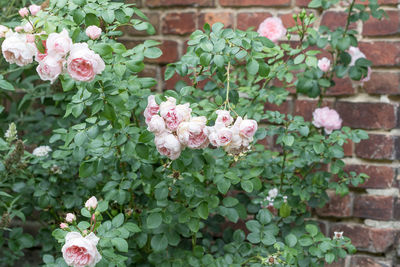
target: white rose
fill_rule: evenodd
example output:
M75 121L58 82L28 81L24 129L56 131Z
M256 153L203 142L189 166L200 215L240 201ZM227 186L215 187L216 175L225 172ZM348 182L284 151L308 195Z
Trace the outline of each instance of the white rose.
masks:
M33 57L36 53L36 46L32 43L27 42L26 35L13 32L10 31L6 33L6 37L2 44L2 52L4 57L8 63L14 63L20 66L24 66L29 64L33 62Z
M180 155L182 148L182 146L178 139L172 134L168 133L163 134L155 137L155 143L156 147L160 154L164 155L173 160L177 159Z
M153 115L150 120L148 124L148 131L150 131L157 135L159 135L166 131L165 122L163 118L162 118L158 115Z

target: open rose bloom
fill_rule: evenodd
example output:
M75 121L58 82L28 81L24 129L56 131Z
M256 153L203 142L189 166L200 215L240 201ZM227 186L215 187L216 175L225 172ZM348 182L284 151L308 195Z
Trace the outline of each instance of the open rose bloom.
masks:
M312 123L318 128L324 127L326 133L329 134L334 130L340 129L342 124L342 120L339 115L335 110L329 108L329 107L326 107L322 108L317 108L313 113L313 119Z
M259 27L257 31L260 35L269 39L274 42L276 42L281 38L286 35L287 30L286 29L283 25L282 20L279 18L272 17L265 19L259 26Z
M84 266L92 267L96 265L102 258L96 247L99 239L94 233L90 233L90 234L84 237L78 232L69 232L65 238L65 243L62 250L63 257L68 266L79 267L86 267Z
M36 46L32 43L28 42L25 34L18 33L10 31L6 33L5 39L2 44L2 53L5 59L9 63L14 63L20 66L24 66L29 64L33 62L33 58L36 53Z
M80 81L92 81L97 74L101 74L105 68L105 64L101 57L93 51L89 49L87 43L75 43L72 47L70 54L67 60L67 70L70 76L74 79ZM50 50L49 46L46 47Z

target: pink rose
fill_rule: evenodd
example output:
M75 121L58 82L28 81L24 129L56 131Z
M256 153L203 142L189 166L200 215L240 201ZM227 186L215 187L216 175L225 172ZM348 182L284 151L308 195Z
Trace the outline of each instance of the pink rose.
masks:
M167 128L172 131L176 131L180 123L190 120L191 112L192 111L189 106L189 103L185 103L185 104L172 107L165 113L162 111L164 111L160 105L160 113L162 117L163 117L166 123Z
M250 120L246 119L241 121L239 129L240 135L246 138L252 138L256 131L257 131L258 125L256 121L254 120Z
M60 227L61 229L65 229L68 228L68 224L64 223L60 223Z
M14 28L15 32L19 32L18 33L23 31L23 27L21 26L17 26Z
M222 128L217 128L216 132L217 136L217 142L218 146L225 146L229 145L233 138L233 133L231 129L224 127L220 127Z
M162 117L166 116L167 112L171 109L176 107L176 99L172 97L167 97L167 100L161 103L159 109L161 117Z
M216 112L218 116L217 115L216 124L222 124L226 126L228 126L233 122L233 118L231 116L229 111L225 110L217 110Z
M206 125L207 119L203 116L199 117L194 117L190 119L190 121L180 123L177 131L177 135L180 142L184 145L190 148L195 149L205 148L208 144L208 138L207 134Z
M24 17L29 15L29 11L28 8L24 7L25 8L21 8L18 12L21 17Z
M329 70L330 66L330 60L328 58L324 57L322 59L318 60L318 67L319 67L321 71L326 72Z
M286 28L283 26L281 18L278 18L271 17L266 19L259 25L259 27L257 31L260 35L269 39L274 42L276 42L286 34Z
M172 160L173 160L177 159L180 155L182 148L181 144L177 138L172 134L168 133L164 133L164 134L156 136L155 139L155 143L156 147L160 154L164 155Z
M48 50L48 54L57 55L61 57L65 56L72 48L73 45L72 40L69 36L68 31L64 29L59 33L50 33L46 42L46 46Z
M92 81L96 75L101 73L105 68L105 64L101 57L93 51L89 49L87 43L77 43L72 46L67 62L67 70L71 77L76 80L81 81ZM50 52L50 49L47 42L47 46Z
M339 129L341 128L342 120L339 115L335 110L329 108L329 107L326 107L322 108L317 108L313 113L313 119L312 123L318 128L324 127L326 133L328 134L332 133L333 130Z
M37 54L36 52L35 60L38 62L42 61L48 54L48 51L46 45L46 41L42 41L42 44L44 47L45 48L44 53L41 53L37 48Z
M28 43L34 43L35 42L35 38L34 34L26 34L26 39Z
M9 29L9 28L3 25L0 25L0 38L4 38Z
M351 57L351 61L349 65L350 66L354 66L356 61L361 58L366 58L365 54L361 52L359 48L357 47L350 47L348 51Z
M63 257L68 266L79 267L83 267L87 266L92 267L96 265L102 258L96 247L99 239L93 232L88 235L84 237L78 232L69 232L65 238L65 243L62 250Z
M14 33L10 31L11 32L7 32L6 37L2 44L2 51L3 55L7 62L11 64L14 63L20 66L24 66L33 62L33 57L36 53L36 46L32 43L27 42L25 34Z
M63 59L60 58L56 56L47 55L43 60L39 62L39 64L36 69L36 70L38 74L42 80L47 80L53 83L63 71Z
M243 139L237 132L233 131L232 139L230 143L224 147L225 151L228 153L236 155L247 149L247 145L246 147L242 145L243 141Z
M95 210L98 204L98 202L95 196L92 196L92 197L88 199L85 203L85 207L89 210Z
M94 40L98 39L101 35L102 31L101 28L100 28L96 26L92 25L92 26L87 27L86 31L86 35L91 39Z
M32 15L34 16L41 10L41 6L40 6L33 4L29 6L29 10Z
M157 114L159 110L159 106L156 102L155 100L155 96L154 95L150 95L149 97L148 95L148 103L146 108L144 112L144 116L147 124L149 123L152 117L153 116Z
M165 122L163 118L162 118L158 115L153 115L149 121L147 130L152 132L157 135L159 135L165 132L166 130Z
M65 222L71 223L76 220L76 216L72 213L67 213L66 216L65 220L67 221Z

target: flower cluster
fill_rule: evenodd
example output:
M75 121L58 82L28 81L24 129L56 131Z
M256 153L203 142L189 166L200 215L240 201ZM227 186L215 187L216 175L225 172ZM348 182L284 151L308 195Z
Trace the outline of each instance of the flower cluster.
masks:
M35 148L32 153L34 156L39 157L45 157L49 155L49 153L53 150L48 146L40 146L36 148Z
M342 120L339 115L335 110L331 109L328 107L324 107L322 108L317 108L313 113L313 119L312 123L318 128L319 128L323 127L325 131L326 134L330 134L334 130L340 129L342 124Z
M59 227L63 230L68 231L67 235L65 237L65 243L62 248L63 257L68 266L78 267L89 266L91 267L96 265L100 261L102 257L98 251L97 246L99 239L94 232L94 227L96 223L96 217L94 212L97 206L97 200L94 196L86 201L85 206L92 214L91 219L91 226L89 229L90 233L86 230L80 230L76 222L76 216L72 213L67 213L65 219L66 223L61 223ZM69 227L68 223L73 225Z
M73 43L67 30L63 29L60 33L52 32L54 33L39 32L34 27L32 22L28 18L28 22L24 25L15 27L14 31L0 24L0 38L5 38L2 44L2 53L6 61L11 64L15 63L19 66L24 66L32 63L34 58L38 65L36 70L41 79L53 83L61 73L67 72L74 80L86 82L93 80L96 75L101 73L105 68L105 64L101 57L89 48L87 43ZM22 8L19 12L22 17L26 17L30 14L34 16L40 11L40 6L32 5L27 8ZM85 30L88 37L94 40L99 38L101 34L101 29L96 26L90 26Z
M248 149L258 126L255 120L243 119L239 116L232 126L233 119L229 111L221 110L216 111L218 116L215 125L211 127L206 126L207 122L207 118L203 116L191 117L191 109L188 103L184 104L176 105L176 99L172 97L167 97L167 100L158 105L155 100L155 96L151 95L148 98L148 104L144 112L144 115L146 119L147 129L155 134L155 144L160 154L164 155L173 160L177 159L180 155L181 151L186 147L193 149L201 149L207 147L210 143L216 147L222 147L229 153L234 154L238 154Z

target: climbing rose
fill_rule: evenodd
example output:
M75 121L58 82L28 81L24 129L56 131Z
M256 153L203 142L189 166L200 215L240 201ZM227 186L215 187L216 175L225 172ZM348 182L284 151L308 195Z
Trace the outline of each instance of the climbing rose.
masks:
M185 103L180 105L172 106L166 111L165 111L163 106L160 106L160 113L161 115L164 119L166 123L167 128L172 131L176 131L180 123L184 122L189 120L191 115L191 109L189 103Z
M101 28L98 27L94 25L90 25L92 26L87 27L86 31L85 31L87 36L91 39L93 40L98 39L101 35L102 31Z
M96 209L96 208L98 204L98 202L95 196L92 196L92 197L88 199L85 203L85 207L89 210L93 209L92 210Z
M182 148L182 146L178 139L177 139L175 135L168 133L164 133L164 134L156 136L155 139L155 143L156 147L160 154L164 155L173 160L177 159L180 155Z
M78 232L70 232L66 235L65 240L66 241L62 249L63 257L67 265L75 267L83 267L87 266L92 267L96 265L102 258L96 247L99 239L93 232L88 235L84 237Z
M148 124L153 116L157 114L159 110L159 106L156 102L155 100L155 96L154 95L150 95L149 97L148 95L148 103L146 108L144 112L144 116L146 119L146 123Z
M153 115L150 120L148 124L148 128L147 129L157 135L159 135L165 132L166 130L165 122L163 118L162 118L158 115Z
M67 62L67 70L71 77L76 80L81 81L92 81L96 75L101 73L105 68L105 64L101 57L93 51L89 49L87 43L77 43L72 46ZM46 47L50 50L48 43Z
M328 58L324 57L323 58L318 60L318 67L319 67L321 71L326 72L329 70L330 66L330 60Z
M312 123L318 128L324 127L326 133L328 134L332 133L333 130L339 129L341 128L342 120L339 115L336 111L327 107L323 107L325 108L317 108L313 113L313 121Z
M198 117L194 117L189 120L191 121L183 122L179 125L177 131L177 135L180 142L184 145L190 148L195 149L205 148L208 144L208 139L206 130L206 126L207 118L203 116Z
M36 53L36 46L32 43L27 42L26 35L13 32L9 31L6 35L6 37L2 44L2 52L4 57L6 61L12 64L13 62L19 66L24 66L29 64L33 62L33 57Z
M274 42L276 42L286 34L286 28L283 26L282 21L280 18L271 17L266 19L259 25L259 27L257 31L260 35L269 39Z
M32 15L34 16L41 10L41 6L40 6L33 4L29 6L29 10Z
M76 216L72 213L67 213L66 216L65 221L69 223L71 223L76 220Z
M47 80L53 83L62 72L63 70L63 60L57 56L53 56L49 55L39 62L39 64L36 69L36 70L38 74L42 80Z
M256 131L257 131L258 125L256 121L255 120L251 120L245 119L246 120L242 120L240 124L239 131L241 136L247 138L252 138Z
M216 111L217 115L216 124L224 124L225 126L229 126L233 122L233 118L231 116L229 111L225 110L218 110Z
M55 55L57 55L61 57L65 56L72 48L73 46L72 39L70 38L67 30L63 29L60 33L50 33L46 42L46 47L48 51L48 54Z
M24 17L29 15L29 11L28 8L24 7L25 8L21 8L18 12L21 17Z

